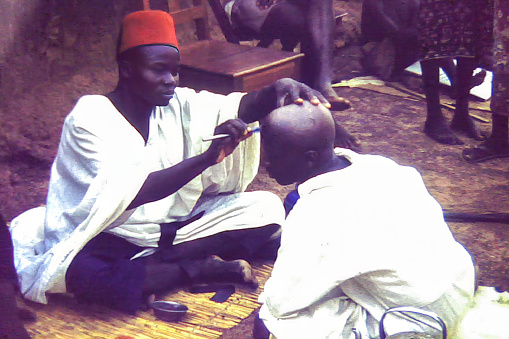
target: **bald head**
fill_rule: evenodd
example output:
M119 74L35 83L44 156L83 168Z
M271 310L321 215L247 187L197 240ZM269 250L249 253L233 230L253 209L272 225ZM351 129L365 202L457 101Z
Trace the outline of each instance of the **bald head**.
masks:
M281 142L291 147L306 149L319 148L329 148L333 147L335 132L334 121L329 110L322 105L314 105L306 100L302 105L294 104L281 107L271 112L263 123L263 129L265 137L276 138Z
M335 134L335 123L329 110L322 105L314 105L306 101L302 105L292 104L273 110L264 120L262 124L262 133L265 153L268 159L267 168L269 172L279 183L284 185L305 180L321 171L330 160L333 155L333 146Z

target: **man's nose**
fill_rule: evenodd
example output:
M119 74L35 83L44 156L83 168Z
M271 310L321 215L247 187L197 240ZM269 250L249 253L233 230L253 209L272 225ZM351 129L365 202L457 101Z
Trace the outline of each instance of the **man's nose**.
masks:
M175 84L177 81L178 75L174 76L171 72L167 72L169 73L165 74L164 79L163 79L165 84Z

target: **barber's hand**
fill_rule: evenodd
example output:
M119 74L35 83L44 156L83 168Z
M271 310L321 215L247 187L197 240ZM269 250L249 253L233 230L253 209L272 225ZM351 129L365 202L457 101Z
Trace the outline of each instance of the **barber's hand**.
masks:
M304 84L290 78L284 78L275 82L274 86L276 91L277 107L285 106L292 103L301 104L306 100L310 101L312 104L317 105L321 103L327 108L331 108L331 106L327 99L318 91L315 90Z
M225 158L233 152L240 142L252 135L251 129L245 122L240 119L230 119L215 128L214 135L223 134L229 134L229 137L213 140L207 152L215 159L215 163L220 163Z

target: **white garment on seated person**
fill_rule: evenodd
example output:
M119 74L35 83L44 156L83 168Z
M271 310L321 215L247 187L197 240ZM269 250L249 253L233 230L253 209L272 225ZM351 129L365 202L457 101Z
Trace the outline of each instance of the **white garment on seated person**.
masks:
M413 168L399 165L389 159L380 156L360 155L348 150L339 149L335 150L346 155L352 163L349 167L317 176L299 185L299 199L283 225L281 244L272 273L259 300L263 304L259 315L268 328L278 339L292 338L350 338L353 328L357 328L365 338L378 337L378 323L385 310L397 306L413 306L437 313L451 329L457 325L470 301L474 290L474 271L472 259L463 246L455 240L444 220L441 206L428 192L419 173ZM388 334L427 328L396 316L388 316L385 326Z
M46 292L66 292L65 273L74 256L97 234L106 230L143 247L156 246L160 235L159 224L177 221L190 215L200 198L204 201L213 196L242 192L256 175L258 169L260 136L256 134L241 143L233 153L220 163L209 168L171 196L130 210L125 210L137 194L149 173L169 167L205 151L211 143L202 141L202 137L212 135L216 126L229 119L237 118L239 103L244 93L235 93L225 96L203 91L198 93L188 88L177 88L168 106L155 108L150 118L150 128L147 142L106 97L98 95L82 97L65 120L57 155L52 167L46 209L32 211L13 220L11 231L13 237L15 261L22 292L26 298L46 304ZM210 227L198 223L185 226L177 236L176 243L191 240L230 229L254 227L280 222L284 215L282 204L278 203L262 212L254 210L254 214L243 216L243 222L237 223L224 222ZM246 195L248 203L243 203L243 195L231 196L236 202L231 209L251 204L257 195ZM190 232L192 226L201 227L200 231ZM242 209L242 213L248 214L247 209ZM223 203L229 198L221 197ZM253 223L247 222L251 216Z

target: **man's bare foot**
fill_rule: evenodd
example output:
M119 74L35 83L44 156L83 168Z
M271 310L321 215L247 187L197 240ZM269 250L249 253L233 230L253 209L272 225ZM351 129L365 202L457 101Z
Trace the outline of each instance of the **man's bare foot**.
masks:
M201 278L209 281L205 282L230 282L242 284L254 289L258 288L258 282L249 263L244 260L238 260L226 261L217 256L214 255L205 260L205 268L203 269Z
M451 123L451 129L459 132L464 134L468 137L475 140L481 141L486 139L486 136L480 132L478 128L475 124L473 120L470 116L461 115L455 114Z
M331 106L330 110L335 111L340 111L345 110L351 107L351 105L350 101L344 98L338 96L337 94L332 87L331 84L326 84L320 87L323 87L318 89L317 90L321 93L322 93L329 102Z
M337 147L343 148L350 149L358 153L362 151L362 148L360 143L357 138L356 138L350 134L342 127L337 123L335 123L335 127L336 133L335 135L334 146Z
M461 145L465 143L460 139L445 125L445 121L441 120L437 121L433 121L427 120L425 123L424 132L427 136L436 141L442 144L453 145Z
M492 139L490 138L484 142L478 147L472 148L468 148L463 151L461 156L463 160L472 163L477 163L482 162L493 159L500 158L505 158L509 157L509 144L507 140Z
M344 98L338 96L330 97L326 96L326 100L327 99L331 105L331 106L330 110L335 111L340 111L345 110L351 107L351 105L350 101Z

